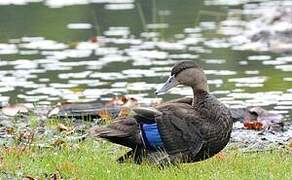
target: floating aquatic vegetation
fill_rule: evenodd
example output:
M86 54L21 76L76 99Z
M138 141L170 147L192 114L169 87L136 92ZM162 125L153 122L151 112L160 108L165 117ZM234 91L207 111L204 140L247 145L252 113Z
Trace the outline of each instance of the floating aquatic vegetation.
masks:
M292 65L278 65L274 67L276 68L274 69L279 69L283 71L288 72L292 71Z
M246 83L249 84L249 83L253 84L264 83L267 79L267 77L261 76L257 76L253 77L239 78L234 78L227 80L230 82L242 83Z
M14 65L14 68L17 69L34 69L38 67L38 64L34 62L36 61L31 60L21 59L20 59L18 60L14 60L16 61L9 62L9 65Z
M206 0L205 3L207 5L227 5L232 6L244 4L248 2L251 2L251 0L235 0L231 1L227 0ZM265 0L261 0L263 1Z
M117 72L110 72L108 73L104 72L100 72L98 73L94 73L90 74L90 76L88 77L93 78L99 78L103 80L116 80L125 79L128 77L122 74Z
M38 88L30 91L25 94L29 95L42 94L46 94L50 96L55 96L57 97L62 95L62 90L52 87L40 87L42 88Z
M285 64L287 63L283 61L271 60L269 61L263 61L262 63L265 65L278 65Z
M251 70L243 72L248 75L257 75L261 73L257 70Z
M126 86L127 90L134 91L139 91L150 90L154 90L157 86L157 84L151 84L144 82L136 82L132 83L128 83L127 88Z
M181 50L185 50L186 48L186 46L182 44L177 43L165 42L159 41L161 42L157 42L156 41L155 46L163 50L179 50L177 51Z
M73 24L68 24L67 27L69 29L91 29L92 27L92 25L87 23L71 23Z
M40 37L36 37L38 38L24 38L21 40L25 43L21 43L17 46L19 46L19 48L33 49L48 50L60 50L68 48L68 45L67 45L63 43L58 42L51 40L46 40Z
M227 42L225 41L227 40L221 39L214 39L206 41L204 43L207 47L216 48L227 48L231 46L231 44Z
M130 38L106 38L105 40L104 38L104 43L111 43L119 45L138 45L142 43L142 40L138 39Z
M242 17L236 19L232 16L227 17L227 20L221 22L218 32L219 33L230 36L229 43L234 45L232 48L235 50L246 50L263 51L267 51L279 53L291 53L292 42L290 38L290 34L292 34L291 3L288 5L284 5L285 1L283 2L265 2L256 4L248 3L244 6L242 11L237 11Z
M149 51L151 50L136 50L132 49L134 50L129 49L127 52L128 55L134 59L144 58L153 59L166 59L168 55L168 53L163 51L153 50Z
M151 77L156 76L155 71L151 70L143 69L127 69L129 70L124 70L121 72L127 76L127 77L131 78L146 77Z
M185 53L181 54L169 54L168 58L169 57L171 59L198 59L199 57L199 55L195 54L190 54Z
M107 10L130 10L135 8L135 5L134 4L124 3L116 3L114 4L107 4L103 7Z
M18 49L16 45L14 44L7 44L1 43L0 46L0 55L7 54L14 54L18 53Z
M82 71L84 72L76 73L62 73L58 75L60 79L64 79L79 78L85 78L89 76L90 73L91 75L92 71Z
M107 36L120 36L124 37L123 36L125 37L129 35L130 33L130 32L128 27L110 27L109 30L103 32L104 35Z
M255 56L250 56L249 55L248 60L254 61L252 60L263 61L270 60L271 58L271 56L267 55L257 55Z
M92 79L84 79L80 80L69 80L68 83L71 84L75 84L80 85L85 84L90 87L95 87L107 84L106 82L101 82L100 80Z
M158 24L147 24L147 28L150 29L165 29L169 27L169 25L165 23L162 23Z
M47 0L43 3L51 8L61 8L65 6L80 5L88 4L91 1L87 0L72 0L68 1L64 0Z
M206 70L205 72L206 74L210 74L222 76L228 76L237 74L237 72L228 70Z
M196 45L201 42L205 40L204 39L203 37L200 36L202 35L192 34L188 36L187 37L178 41L179 44L190 45Z
M98 47L100 48L96 48L95 51L95 55L102 56L110 54L122 54L122 51L120 50L116 47Z
M41 100L45 100L50 96L46 95L35 95L35 94L31 96L29 95L19 94L18 93L17 98L22 99L26 102L33 102L37 103L41 101Z
M43 2L42 1L44 0L3 0L5 1L0 1L0 5L25 5L29 3Z
M219 87L222 83L223 85L223 80L221 79L211 79L213 80L208 80L208 84L212 84L217 86L215 87Z
M150 38L148 39L153 38L158 38L160 35L160 33L156 32L143 32L139 35L144 38Z
M223 64L227 61L226 60L222 59L206 59L208 60L203 60L208 64Z

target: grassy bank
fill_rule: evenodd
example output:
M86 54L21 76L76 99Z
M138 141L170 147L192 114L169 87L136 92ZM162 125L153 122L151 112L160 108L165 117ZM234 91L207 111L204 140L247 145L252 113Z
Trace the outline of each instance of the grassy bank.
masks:
M140 166L131 163L121 164L116 163L115 159L127 149L122 149L109 143L99 142L89 139L72 145L65 144L54 148L41 148L29 147L25 149L20 149L19 147L11 148L1 148L1 159L0 163L1 179L10 176L22 178L23 177L37 178L37 177L45 179L52 177L62 177L66 179L72 178L73 179L291 179L292 175L292 152L288 150L256 153L241 153L236 150L229 150L225 152L223 157L212 158L208 160L193 164L183 164L176 167L175 166L160 170L154 166L145 164Z

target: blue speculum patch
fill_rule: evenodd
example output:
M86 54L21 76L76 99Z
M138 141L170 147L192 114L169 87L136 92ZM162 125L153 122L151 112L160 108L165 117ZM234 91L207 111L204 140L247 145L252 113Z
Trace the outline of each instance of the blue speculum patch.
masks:
M155 148L159 148L163 146L163 143L161 139L160 133L157 126L157 123L152 123L154 124L142 124L142 128L143 136L145 143L147 147L147 148L151 149Z

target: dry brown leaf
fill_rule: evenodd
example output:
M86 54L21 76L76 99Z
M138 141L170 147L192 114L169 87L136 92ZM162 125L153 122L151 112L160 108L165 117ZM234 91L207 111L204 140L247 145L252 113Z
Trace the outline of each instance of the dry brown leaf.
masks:
M12 133L13 135L14 129L13 127L12 127L7 127L5 130L7 134L11 135Z
M122 107L118 115L118 117L128 117L130 112L130 110L128 108Z
M111 113L110 112L106 110L101 110L103 111L99 111L96 113L100 116L101 120L107 123L107 122L111 122L113 118Z
M292 150L292 141L289 141L288 144L288 148L291 148Z
M22 131L18 134L17 139L19 142L23 142L23 141L27 143L32 143L34 138L34 132L27 130L23 130L25 131Z
M215 153L214 157L221 160L225 159L225 154L222 152L220 152L216 154Z
M57 129L61 132L65 131L69 131L70 128L61 123L59 123L57 127Z
M54 180L63 179L61 175L58 173L53 173L49 175L50 179L50 180Z
M59 123L57 127L57 129L61 132L65 133L67 135L74 133L75 130L74 127L69 127L61 123Z
M88 40L93 43L97 43L98 40L96 36L93 36Z
M54 146L59 146L67 144L66 143L64 140L60 139L56 139L53 143Z
M259 130L263 128L263 124L261 122L257 121L246 121L248 120L244 121L244 126L246 129L250 129Z
M24 178L22 179L27 180L35 180L37 179L30 175L26 175L22 177Z

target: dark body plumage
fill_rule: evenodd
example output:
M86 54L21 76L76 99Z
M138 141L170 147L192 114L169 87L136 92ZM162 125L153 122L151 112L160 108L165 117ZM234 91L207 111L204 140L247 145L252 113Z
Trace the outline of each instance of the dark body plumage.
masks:
M140 163L143 157L153 152L162 150L166 152L171 163L180 162L193 162L209 158L223 149L229 141L232 128L232 121L231 114L228 108L211 95L205 90L198 89L194 91L194 97L177 99L152 108L138 108L133 110L137 113L132 117L118 120L114 122L106 128L93 128L91 132L96 136L107 139L112 142L116 143L133 149L124 156L118 159L121 162L130 157L133 157L136 163ZM145 147L145 139L143 139L141 126L145 123L147 124L156 123L163 143L163 146L158 149Z

